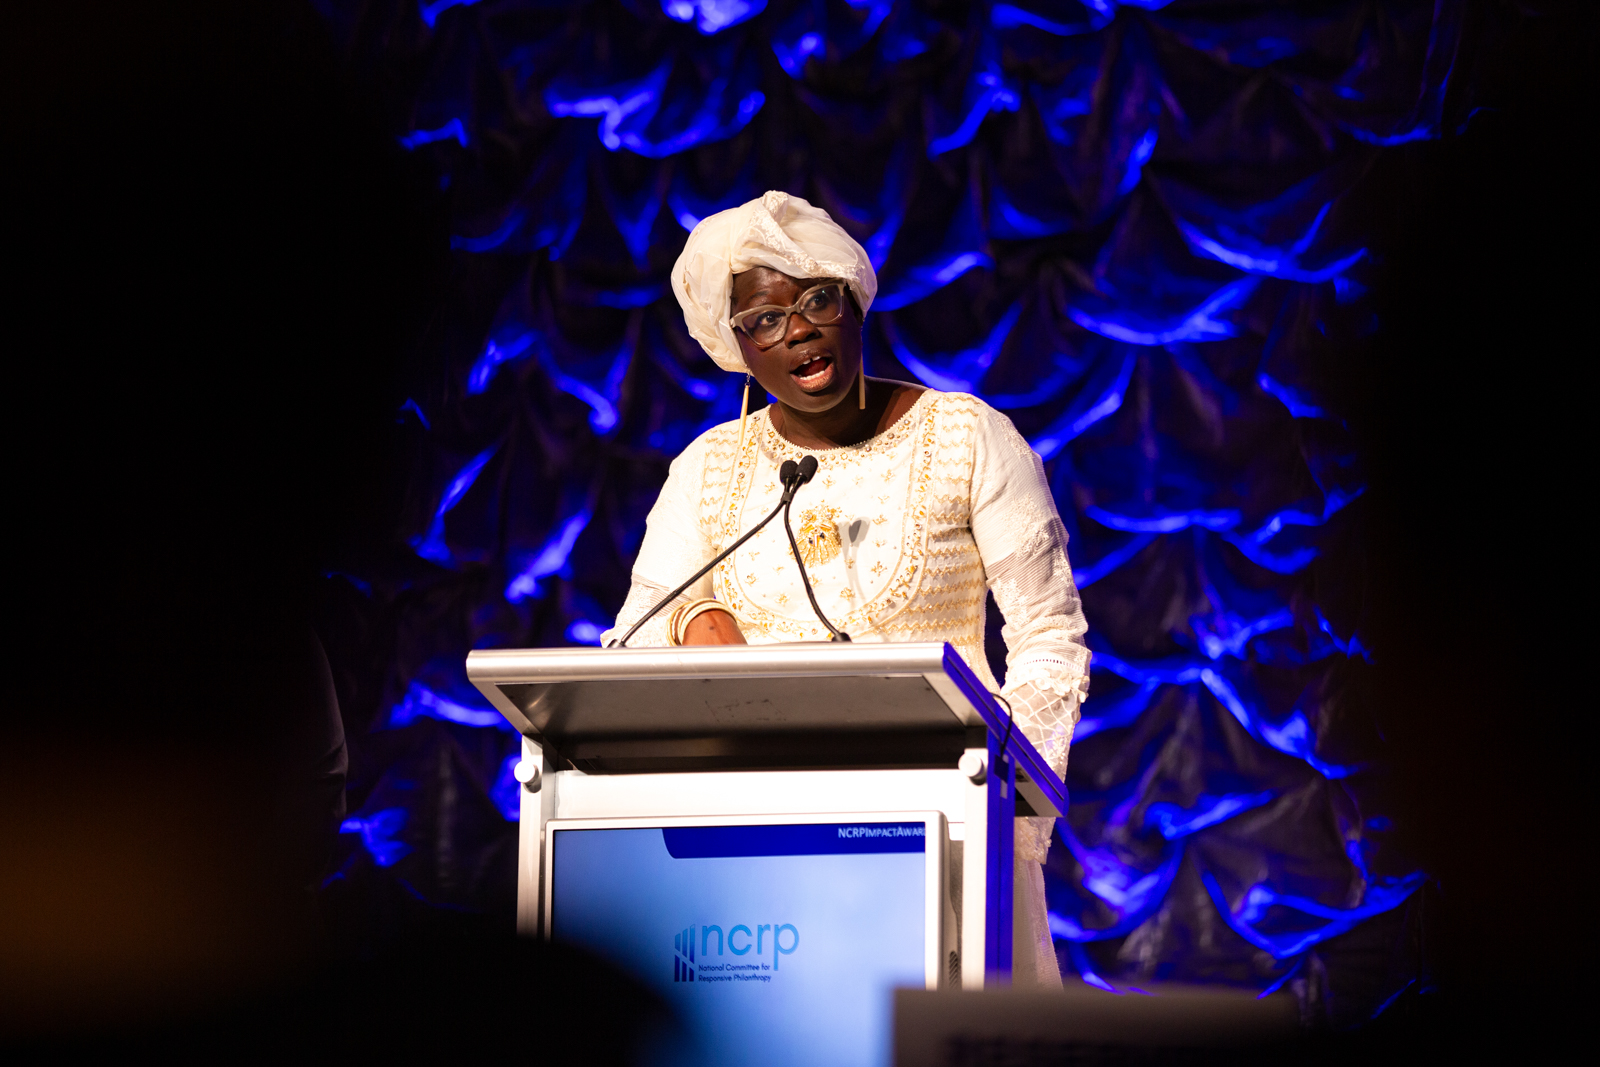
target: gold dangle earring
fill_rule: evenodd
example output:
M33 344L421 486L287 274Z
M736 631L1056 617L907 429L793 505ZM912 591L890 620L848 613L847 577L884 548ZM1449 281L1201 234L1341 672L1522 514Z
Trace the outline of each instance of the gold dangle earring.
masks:
M865 411L867 394L865 371L865 338L863 329L861 359L858 378L858 404L860 410ZM852 306L857 308L857 318L864 322L864 318L859 311L859 305L855 304L855 297L851 296Z
M737 457L742 455L743 446L745 439L745 433L751 380L751 376L747 370L746 380L744 384L741 412L739 440L735 460L737 464Z

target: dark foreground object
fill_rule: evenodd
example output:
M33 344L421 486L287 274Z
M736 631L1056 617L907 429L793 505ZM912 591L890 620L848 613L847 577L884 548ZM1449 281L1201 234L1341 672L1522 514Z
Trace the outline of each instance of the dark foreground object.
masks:
M1575 1024L1587 1015L1572 996L1543 983L1508 981L1493 997L1473 997L1467 992L1429 993L1399 1000L1380 1017L1353 1029L1333 1030L1316 1013L1306 1016L1286 992L1259 1000L1253 992L1188 985L1149 985L1149 997L1132 992L1114 995L1077 984L1055 993L1005 989L971 993L902 989L894 994L894 1067L1114 1067L1123 1063L1170 1067L1286 1067L1332 1067L1337 1064L1530 1064L1570 1061Z
M1023 1067L1090 1064L1251 1064L1275 1061L1305 1044L1294 999L1285 994L1259 999L1248 993L1193 987L1156 988L1153 995L1115 996L1084 988L1057 991L994 990L981 992L934 992L906 989L896 991L894 1006L894 1067Z
M899 989L894 998L894 1067L1074 1067L1128 1065L1260 1067L1501 1062L1564 1062L1563 1039L1574 1005L1545 994L1535 1003L1507 988L1496 1002L1434 993L1399 1002L1381 1018L1341 1032L1303 1015L1295 1000L1285 993L1258 999L1252 992L1209 987L1150 985L1150 995L1115 995L1071 984L1063 991L932 992Z
M70 1029L0 1042L0 1057L11 1063L81 1063L156 1057L167 1063L380 1063L386 1065L486 1062L511 1055L606 1067L638 1064L682 1046L667 1011L647 990L580 951L488 930L478 917L456 915L358 957L310 966L198 1009L107 1025L79 1018Z

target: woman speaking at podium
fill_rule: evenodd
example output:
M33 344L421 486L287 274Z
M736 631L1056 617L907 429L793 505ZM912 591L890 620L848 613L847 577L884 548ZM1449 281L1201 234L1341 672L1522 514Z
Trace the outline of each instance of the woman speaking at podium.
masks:
M1006 621L1002 633L1008 648L1005 695L1020 727L1058 773L1064 773L1072 731L1089 682L1085 623L1066 553L1066 536L1038 458L1007 418L974 396L864 377L862 326L878 286L865 250L818 207L778 191L758 199L704 219L693 230L671 276L690 333L722 369L747 375L742 418L705 431L677 457L648 521L626 601L604 644L626 632L666 595L773 510L783 491L778 473L785 461L814 457L818 471L794 503L798 552L820 611L855 641L947 641L991 690L998 689L984 654L985 594L991 590ZM638 629L629 645L768 643L827 639L781 523L771 523ZM1027 817L1017 823L1017 942L1033 951L1015 958L1015 980L1060 983L1046 915L1042 869L1053 820ZM750 376L777 401L752 415L748 411Z

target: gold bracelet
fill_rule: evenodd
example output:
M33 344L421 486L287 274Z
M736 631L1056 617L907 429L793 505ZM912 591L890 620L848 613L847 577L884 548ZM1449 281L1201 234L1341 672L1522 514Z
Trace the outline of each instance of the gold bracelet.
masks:
M671 614L668 621L668 630L669 644L673 646L681 645L679 626L683 611L691 602L686 602L678 606Z
M674 613L671 622L671 640L674 645L683 645L688 625L699 615L711 610L729 610L715 598L701 598L680 606Z

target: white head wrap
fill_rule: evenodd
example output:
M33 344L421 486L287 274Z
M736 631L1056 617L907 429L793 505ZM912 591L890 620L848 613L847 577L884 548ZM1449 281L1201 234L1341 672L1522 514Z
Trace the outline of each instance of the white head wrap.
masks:
M705 218L695 226L672 272L672 288L683 310L690 335L701 344L718 366L729 372L749 372L729 320L733 275L762 265L799 279L836 278L846 281L865 315L877 292L877 277L865 250L824 211L783 192L769 191L762 197Z

